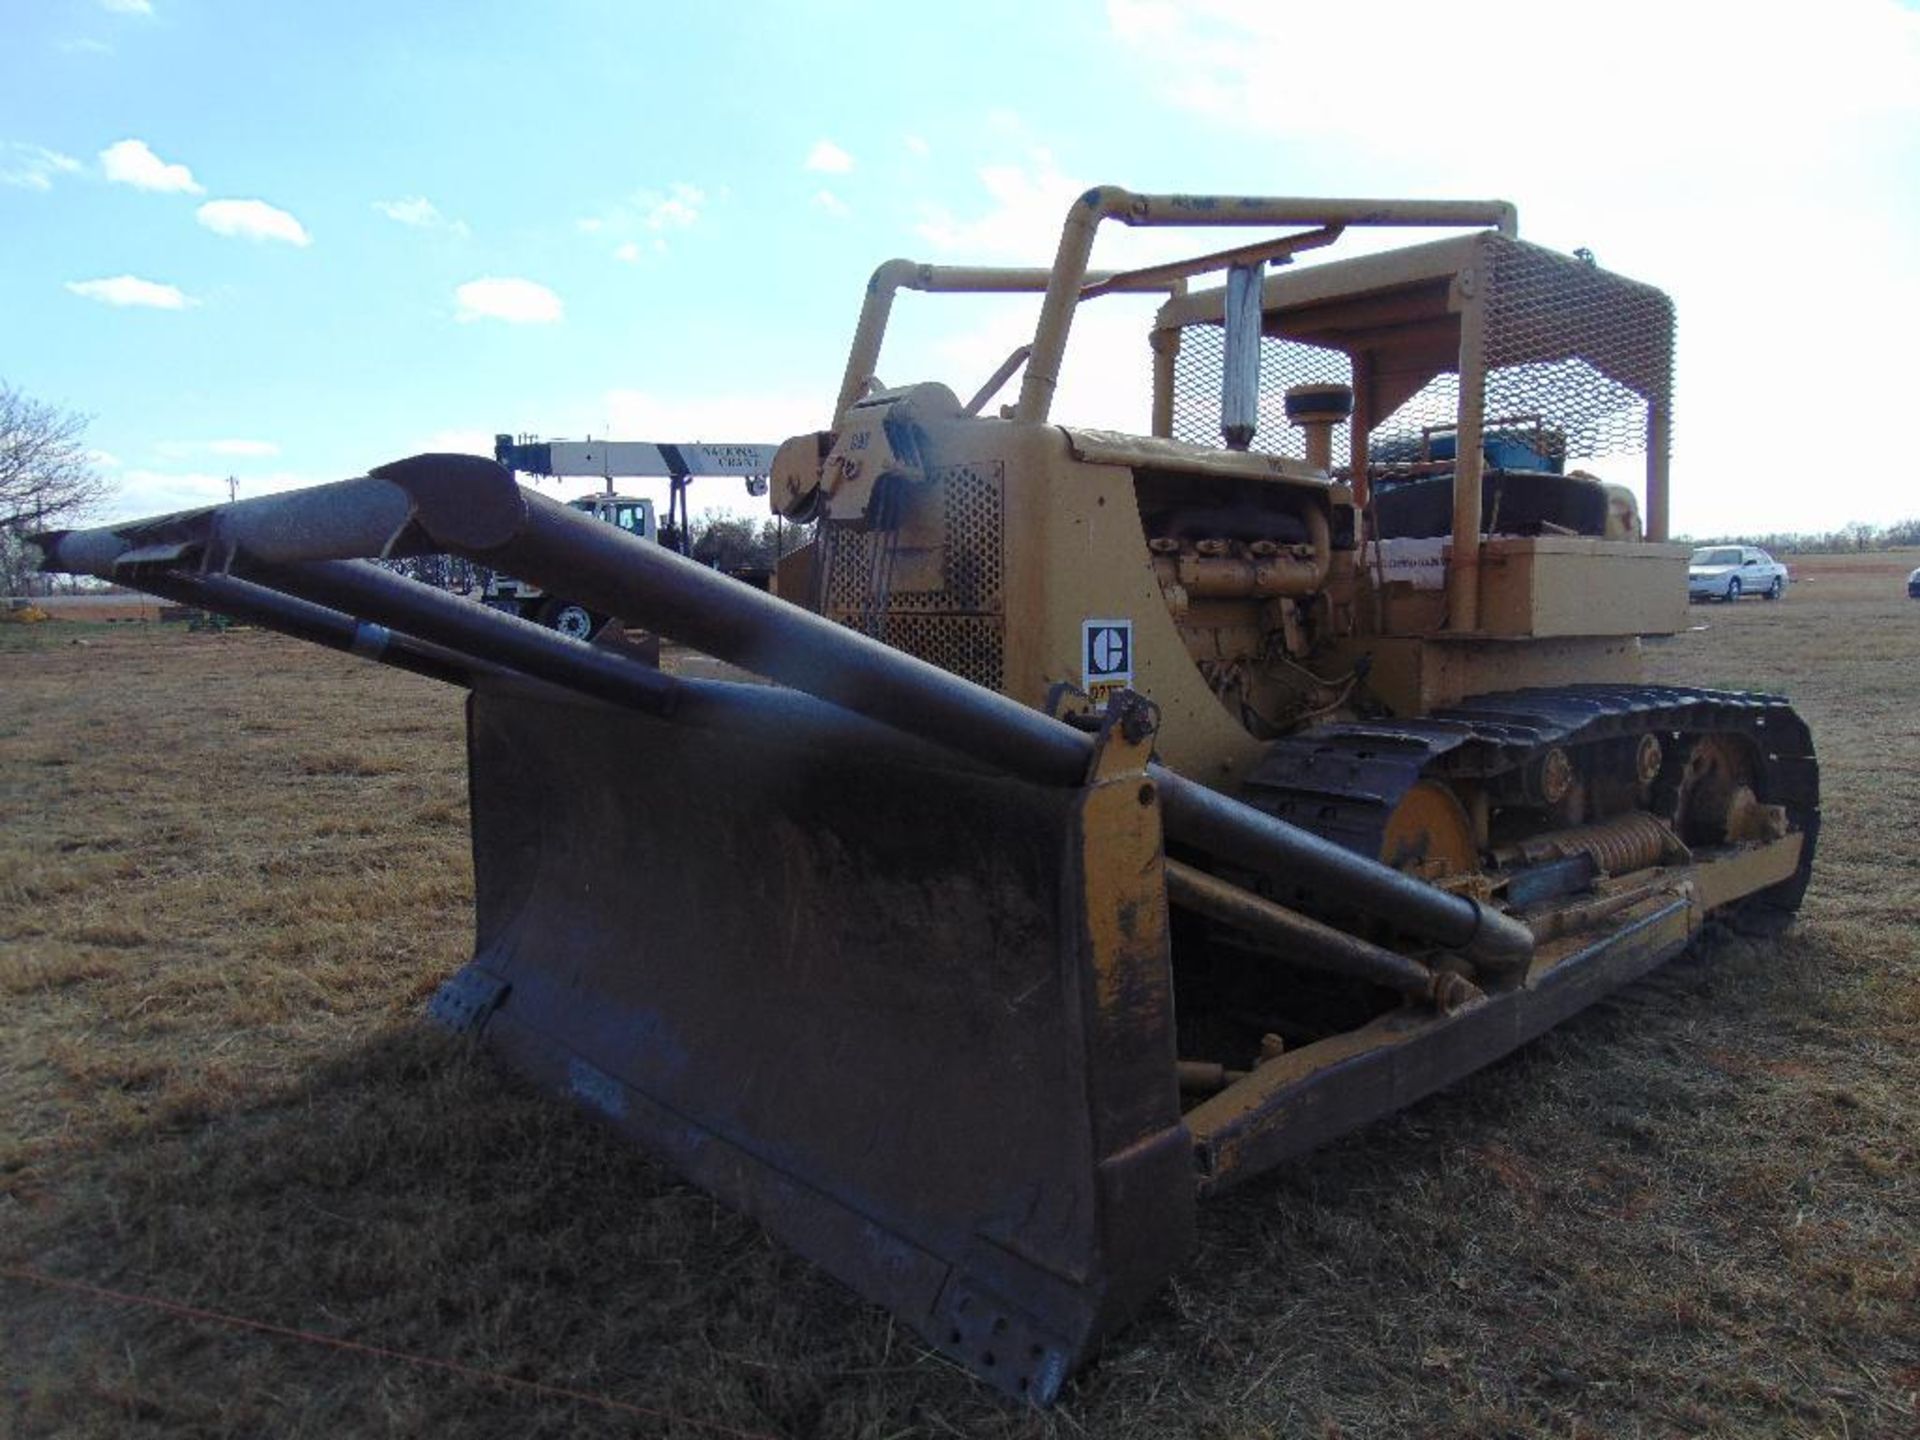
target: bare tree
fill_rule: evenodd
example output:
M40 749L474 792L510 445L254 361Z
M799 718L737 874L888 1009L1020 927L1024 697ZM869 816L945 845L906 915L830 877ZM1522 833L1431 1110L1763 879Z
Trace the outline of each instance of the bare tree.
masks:
M695 518L693 526L692 558L726 572L773 569L778 560L809 541L807 528L767 517L756 520L728 510L710 510Z
M107 496L109 484L93 466L83 439L91 417L37 401L0 378L0 593L18 594L27 577L26 557L17 535L52 527L80 518Z

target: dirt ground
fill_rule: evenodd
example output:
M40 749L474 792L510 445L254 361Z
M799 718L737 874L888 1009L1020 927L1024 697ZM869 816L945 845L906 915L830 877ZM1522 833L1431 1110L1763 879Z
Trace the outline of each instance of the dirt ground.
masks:
M1786 691L1810 718L1822 756L1826 830L1802 923L1781 942L1723 941L1687 957L1449 1092L1203 1208L1198 1256L1043 1417L1010 1410L839 1285L599 1128L423 1028L422 1001L466 955L470 902L459 697L430 683L259 633L196 635L158 625L0 627L0 1388L0 1436L568 1436L1910 1436L1920 1425L1920 604L1903 596L1911 557L1800 563L1785 601L1695 608L1692 630L1650 651L1654 678ZM252 1330L42 1283L45 1276L300 1332Z

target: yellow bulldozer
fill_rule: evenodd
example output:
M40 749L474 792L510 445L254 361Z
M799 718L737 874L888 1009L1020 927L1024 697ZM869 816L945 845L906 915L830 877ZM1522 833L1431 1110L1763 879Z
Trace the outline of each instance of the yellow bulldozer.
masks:
M1522 240L1506 203L1144 195L1102 187L1073 204L1051 269L967 269L889 262L872 277L829 426L780 448L770 490L775 511L813 530L766 595L521 487L495 461L420 455L331 486L41 540L48 568L102 575L467 687L477 918L475 956L436 996L432 1013L667 1158L1010 1396L1043 1405L1194 1246L1199 1200L1450 1083L1675 955L1713 921L1777 930L1801 902L1820 820L1809 730L1780 698L1642 683L1640 642L1683 626L1688 552L1667 539L1673 314L1660 291ZM449 552L577 598L775 683L698 680L661 672L615 638L588 645L400 579L370 558ZM1038 295L1034 337L969 390L875 378L899 291ZM1145 434L1069 427L1049 418L1077 310L1116 293L1163 297L1139 353L1154 390ZM1102 223L1233 231L1231 247L1123 271L1089 268ZM1441 228L1425 244L1294 264L1361 228Z

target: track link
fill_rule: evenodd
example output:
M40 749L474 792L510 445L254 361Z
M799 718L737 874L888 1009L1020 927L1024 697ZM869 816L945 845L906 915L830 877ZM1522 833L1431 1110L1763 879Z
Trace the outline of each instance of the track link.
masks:
M1760 762L1755 787L1762 802L1785 806L1791 828L1806 835L1799 868L1792 878L1742 902L1743 915L1765 929L1782 922L1798 908L1809 877L1820 824L1818 772L1809 729L1784 698L1770 695L1667 686L1579 685L1488 693L1411 720L1358 721L1325 725L1273 742L1240 791L1241 800L1371 858L1378 858L1389 817L1409 789L1421 779L1485 782L1520 768L1547 746L1576 747L1652 733L1671 743L1719 733L1749 739Z

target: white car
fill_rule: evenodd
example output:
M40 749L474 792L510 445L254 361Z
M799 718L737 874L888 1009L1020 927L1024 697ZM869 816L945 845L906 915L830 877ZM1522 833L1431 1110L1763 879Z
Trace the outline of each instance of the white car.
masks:
M1690 601L1736 601L1745 596L1759 595L1769 600L1778 600L1784 592L1788 578L1787 568L1761 549L1749 546L1728 545L1703 547L1695 550L1690 559L1688 585Z

